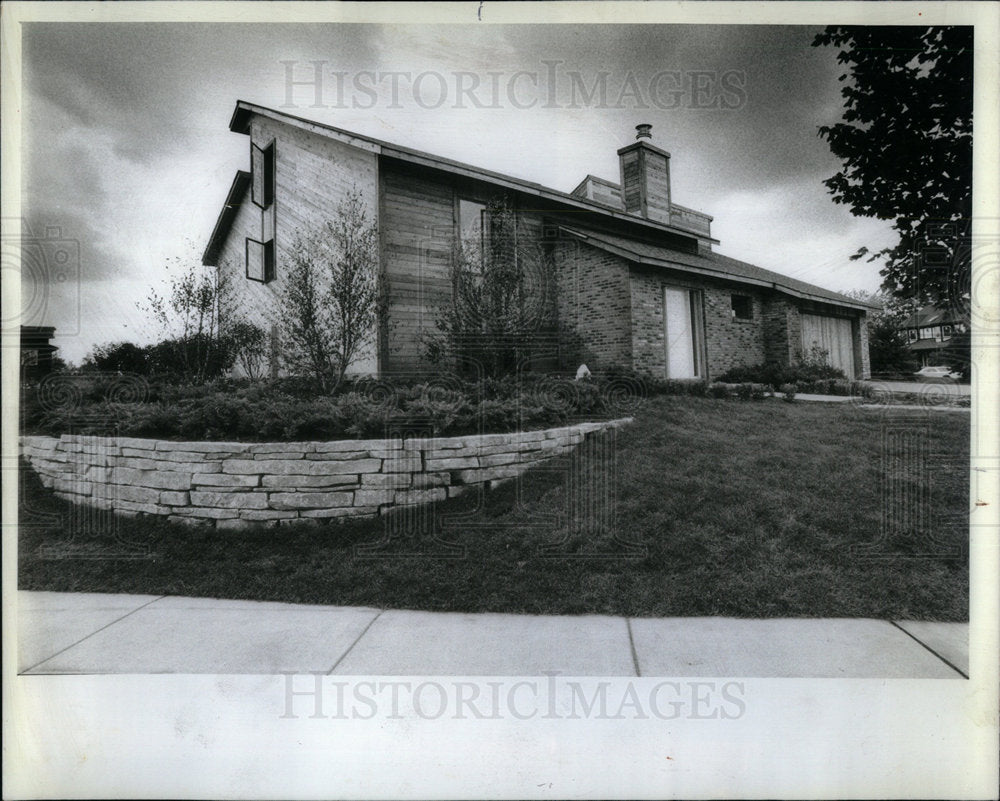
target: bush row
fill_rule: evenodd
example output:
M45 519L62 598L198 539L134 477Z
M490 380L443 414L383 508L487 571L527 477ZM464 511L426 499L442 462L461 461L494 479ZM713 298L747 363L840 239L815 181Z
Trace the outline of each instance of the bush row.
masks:
M346 384L334 395L320 396L303 380L291 378L262 382L228 379L188 384L166 377L107 374L53 375L22 392L22 426L27 433L105 433L113 429L122 435L172 439L265 441L381 437L392 431L418 430L443 435L505 431L561 425L574 420L629 416L650 396L678 395L759 400L773 390L764 382L716 382L658 379L619 368L579 381L555 375L531 374L476 380L446 375L418 383L404 378L360 379ZM822 379L779 387L786 396L799 392L847 395L872 393L869 387L841 379Z
M575 381L553 378L533 381L516 392L508 386L494 387L445 382L404 385L381 381L357 382L350 390L330 396L302 396L271 383L219 382L198 386L160 387L142 397L143 387L134 384L131 396L111 379L103 396L89 377L84 391L72 392L72 385L57 392L53 381L22 393L22 415L24 432L56 434L69 432L98 434L114 430L122 435L180 439L261 441L383 437L388 433L415 430L444 436L480 432L501 432L566 424L574 419L624 416L630 414L643 399L635 394L618 392L615 384L599 381Z

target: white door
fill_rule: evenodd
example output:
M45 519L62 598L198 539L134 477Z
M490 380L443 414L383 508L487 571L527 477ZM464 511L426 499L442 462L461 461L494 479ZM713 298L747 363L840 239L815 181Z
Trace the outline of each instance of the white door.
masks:
M664 304L667 378L697 378L697 354L695 342L695 328L692 316L692 300L690 291L670 288L664 288Z
M807 357L814 346L828 353L828 363L842 370L848 378L855 378L852 325L851 319L807 314L802 314L801 321L803 355Z

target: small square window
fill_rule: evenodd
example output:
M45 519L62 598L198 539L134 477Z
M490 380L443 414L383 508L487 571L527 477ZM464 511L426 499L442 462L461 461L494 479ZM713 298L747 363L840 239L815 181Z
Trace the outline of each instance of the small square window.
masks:
M731 310L733 319L740 320L751 320L753 315L753 306L751 297L742 295L731 295Z

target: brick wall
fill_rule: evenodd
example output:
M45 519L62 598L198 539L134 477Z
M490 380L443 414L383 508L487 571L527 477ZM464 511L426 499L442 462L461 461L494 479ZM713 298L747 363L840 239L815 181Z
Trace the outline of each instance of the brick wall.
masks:
M855 350L855 363L858 370L858 379L871 379L871 372L869 346L869 338L867 322L867 315L863 315L855 319L854 324Z
M560 333L567 341L568 358L586 363L592 370L615 366L629 366L632 362L631 306L629 287L629 268L626 260L573 239L563 238L553 244L553 258L556 275L556 303Z
M661 377L665 375L666 359L663 307L663 291L665 287L698 290L702 300L704 343L704 354L709 379L715 377L736 366L758 364L764 360L765 327L765 303L761 294L749 288L725 286L719 282L683 273L634 267L630 270L630 284L632 327L632 349L635 368ZM734 320L731 311L731 298L734 293L751 297L752 313L750 320Z
M394 439L285 443L177 442L135 438L74 435L20 437L21 451L46 487L65 500L130 515L157 515L179 522L213 524L227 529L255 523L274 524L314 518L369 517L385 513L394 508L443 500L476 485L490 485L520 475L534 465L574 450L590 433L630 422L631 418L610 421L581 423L547 430L433 439Z

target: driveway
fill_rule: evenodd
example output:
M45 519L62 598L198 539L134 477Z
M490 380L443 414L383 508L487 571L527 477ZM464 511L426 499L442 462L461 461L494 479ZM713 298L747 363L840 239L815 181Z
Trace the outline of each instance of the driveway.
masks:
M884 381L878 379L865 382L877 388L890 391L894 393L925 394L940 397L945 394L959 397L971 395L971 385L966 383L939 383L899 381Z

